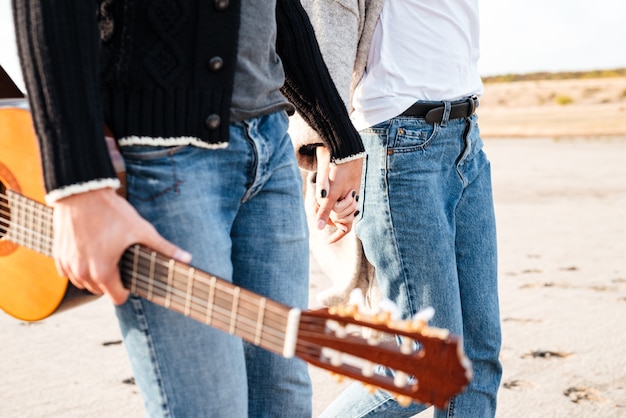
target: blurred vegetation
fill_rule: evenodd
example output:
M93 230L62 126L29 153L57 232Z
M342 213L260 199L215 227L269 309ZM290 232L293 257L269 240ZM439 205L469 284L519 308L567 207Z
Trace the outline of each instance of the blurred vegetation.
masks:
M626 68L620 68L616 69L600 70L572 72L541 72L522 74L508 74L483 77L483 83L498 82L532 81L539 80L552 80L606 78L626 77Z
M573 103L574 101L570 96L564 95L560 95L555 98L555 102L560 105L567 105Z

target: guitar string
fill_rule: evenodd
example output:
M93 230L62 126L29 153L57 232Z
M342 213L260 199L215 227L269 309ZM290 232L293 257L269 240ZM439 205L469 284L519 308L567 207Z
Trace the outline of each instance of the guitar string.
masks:
M153 290L157 290L156 295L153 299L163 298L168 293L172 295L172 304L180 307L179 311L184 314L183 308L189 300L191 304L189 316L193 317L198 320L207 323L201 319L206 317L207 301L194 295L189 296L188 293L175 286L171 287L159 281L155 281L150 277L144 274L140 273L135 276L141 287L137 293L145 297L147 296L147 284L152 282ZM235 315L240 316L237 325L237 329L248 334L252 334L257 330L259 325L263 326L263 339L268 339L268 341L275 341L284 342L284 332L274 326L266 321L260 324L255 320L258 316L258 311L249 309L250 314L240 309L236 309ZM233 313L232 306L233 302L232 297L228 298L222 297L226 291L222 288L217 291L212 306L214 315L209 324L226 331L233 317ZM254 303L249 303L244 296L242 299L245 304L259 307ZM286 327L285 321L273 321L278 323L282 328ZM126 259L123 263L129 270L131 267ZM238 308L246 308L245 306L238 306ZM266 330L269 326L270 331Z
M13 241L28 248L38 251L45 255L52 256L52 226L51 221L52 213L52 209L42 204L40 208L35 206L40 204L18 194L14 194L13 204L9 204L9 196L0 193L0 197L6 199L0 199L0 208L5 209L0 211L0 232L4 235L8 233L8 237ZM38 218L40 219L39 228L36 228L32 220ZM15 211L17 221L13 221L11 214ZM21 196L27 203L20 202L17 196ZM31 227L20 224L20 218ZM30 217L30 222L26 219Z
M140 257L138 265L149 271L149 267L145 265L151 262L151 258L154 251L142 246L135 246L128 250L127 254L137 251ZM175 280L182 276L181 284L183 290L178 289L181 293L186 294L189 266L182 264L174 263L174 278ZM192 277L196 283L210 288L213 285L211 280L212 275L201 270L195 270L194 274ZM267 310L283 318L285 317L286 313L290 308L286 306L274 306L279 304L273 301L267 305ZM158 253L154 262L156 269L167 270L170 268L170 259ZM257 295L244 290L240 300L249 304L256 305L256 301L261 299L262 295ZM216 283L221 284L222 293L232 297L234 290L237 286L221 279ZM133 260L123 256L122 261L125 262L133 263ZM132 271L132 263L127 270ZM143 276L153 279L145 275Z
M237 325L232 332L230 326L233 315L231 310L222 307L218 305L213 305L211 310L213 313L212 320L208 323L203 320L206 316L205 303L200 303L196 300L193 301L188 314L184 312L184 302L187 299L174 294L172 303L169 308L193 319L211 326L215 328L241 337L252 342L257 329L257 324L244 317L238 316ZM258 345L276 352L281 351L285 341L284 333L267 323L262 325L263 329L262 337ZM137 294L154 302L159 297L146 298L145 288L140 288ZM165 292L170 291L164 286L157 284L154 287L162 287Z

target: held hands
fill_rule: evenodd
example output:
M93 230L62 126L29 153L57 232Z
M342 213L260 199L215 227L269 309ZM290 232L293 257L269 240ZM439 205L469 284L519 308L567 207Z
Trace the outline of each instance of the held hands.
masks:
M119 305L125 302L130 292L123 287L118 267L121 256L128 247L136 243L143 244L163 254L185 263L191 262L191 255L160 236L152 225L142 218L130 204L112 189L106 188L73 195L53 203L54 213L54 237L53 250L56 266L60 275L66 277L78 288L86 289L95 294L107 294L115 304Z
M339 241L351 230L353 221L358 214L357 209L363 163L362 158L340 164L330 164L330 153L326 147L320 146L316 148L317 166L316 193L316 212L318 229L323 229L329 223L337 227L337 231L329 237L328 243L333 243Z

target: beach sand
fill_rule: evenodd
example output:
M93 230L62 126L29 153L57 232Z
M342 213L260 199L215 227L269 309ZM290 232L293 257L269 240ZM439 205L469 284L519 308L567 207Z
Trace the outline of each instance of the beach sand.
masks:
M501 313L503 329L503 347L501 357L504 369L497 416L503 418L595 417L609 418L626 417L626 163L626 129L587 135L580 131L573 135L567 131L563 114L549 109L538 113L552 122L536 121L537 105L528 105L533 112L516 111L521 121L515 127L518 133L527 131L526 127L544 124L544 128L530 138L503 130L506 112L489 99L489 85L480 115L486 150L492 164L499 244ZM35 323L24 323L0 312L0 418L49 417L141 417L143 413L140 396L135 386L111 305L102 299ZM311 367L314 389L314 415L318 414L349 382L338 383L325 371ZM313 261L311 268L311 299L329 284ZM625 118L618 101L611 104L618 128ZM563 135L549 133L550 124L561 126ZM431 417L431 411L419 416Z

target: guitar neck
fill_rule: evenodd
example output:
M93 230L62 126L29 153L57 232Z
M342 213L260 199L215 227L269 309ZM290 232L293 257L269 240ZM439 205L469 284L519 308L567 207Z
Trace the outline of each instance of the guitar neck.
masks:
M120 268L123 283L131 292L159 305L241 338L263 348L287 357L294 357L301 311L266 298L188 265L180 263L140 245L134 245L125 251L121 259ZM0 237L44 255L52 257L53 228L52 223L53 209L11 190L0 194Z
M177 262L158 253L140 245L134 245L125 252L121 261L120 268L124 284L131 292L166 308L176 311L201 322L244 339L256 345L287 357L292 357L295 352L296 339L300 317L300 310L284 305L232 284L211 274Z

